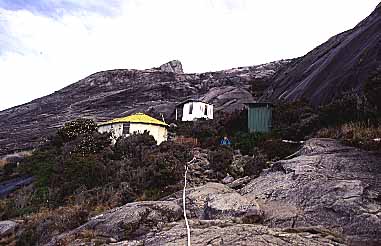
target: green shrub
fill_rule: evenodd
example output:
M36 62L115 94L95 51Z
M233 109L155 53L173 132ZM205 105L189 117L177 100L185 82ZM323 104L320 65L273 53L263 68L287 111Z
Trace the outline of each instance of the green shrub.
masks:
M253 133L241 132L237 132L232 138L232 145L234 149L239 149L243 155L253 155L254 153L255 148L261 146L261 144L271 135L260 133Z
M89 119L80 119L82 118L66 123L63 127L58 130L57 135L63 142L67 142L76 139L78 136L91 134L97 131L97 126L95 122L93 120Z
M156 142L154 138L147 132L142 133L144 134L133 134L125 138L119 138L113 148L114 154L114 159L118 160L130 158L135 160L138 162L142 161L145 153L150 150L156 147Z
M258 177L262 170L267 167L266 163L267 159L267 156L258 151L256 151L256 152L250 160L249 158L249 161L245 163L244 170L244 175Z
M16 246L42 245L48 243L52 238L60 233L76 228L83 224L87 221L88 217L88 211L80 207L76 206L69 206L51 210L45 209L31 216L25 217L25 225L21 232L18 236L16 242Z
M273 114L273 134L280 138L291 140L302 140L311 135L314 131L320 127L319 115L316 111L308 102L304 100L289 102L282 101L278 102L274 105Z
M231 148L226 146L220 146L209 152L208 157L208 159L210 163L210 167L214 170L222 173L226 173L229 169L229 167L233 160L233 152Z

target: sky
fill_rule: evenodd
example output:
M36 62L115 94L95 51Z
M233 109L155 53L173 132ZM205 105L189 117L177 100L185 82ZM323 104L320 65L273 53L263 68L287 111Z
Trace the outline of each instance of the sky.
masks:
M188 73L214 71L243 66L256 65L277 60L302 56L332 36L352 28L374 10L380 0L322 0L318 1L294 0L105 0L0 0L0 110L25 103L58 90L96 72L111 69L142 69L156 67L171 60L177 59L182 62L184 71Z

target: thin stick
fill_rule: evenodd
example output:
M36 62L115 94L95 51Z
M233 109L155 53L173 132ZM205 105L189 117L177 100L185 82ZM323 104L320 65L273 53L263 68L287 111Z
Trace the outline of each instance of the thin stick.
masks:
M186 210L186 190L187 180L188 164L192 162L195 158L194 157L191 161L186 164L185 168L184 181L183 198L183 209L184 217L186 225L187 233L187 246L191 246L190 237L190 229L187 217Z

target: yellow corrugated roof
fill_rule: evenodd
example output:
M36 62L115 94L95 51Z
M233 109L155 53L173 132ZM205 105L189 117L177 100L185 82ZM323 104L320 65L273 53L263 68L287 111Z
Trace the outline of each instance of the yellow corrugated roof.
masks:
M117 123L142 123L158 125L169 126L166 123L156 119L143 113L138 113L125 117L118 118L102 123L98 124L101 125L105 125Z

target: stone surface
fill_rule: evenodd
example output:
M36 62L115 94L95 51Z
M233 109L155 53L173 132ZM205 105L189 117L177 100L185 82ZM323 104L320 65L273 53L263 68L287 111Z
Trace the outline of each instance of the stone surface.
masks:
M244 187L237 191L219 183L210 183L197 187L189 188L186 193L186 210L191 229L192 245L370 245L381 245L381 156L354 148L344 146L334 140L326 139L311 139L305 143L298 156L292 159L277 162L257 178L246 177L236 181ZM92 242L101 242L105 244L113 238L117 241L114 245L185 245L186 231L182 213L182 190L156 202L138 202L129 204L92 219L84 225L70 232L62 234L59 238L71 242L71 245L83 245L84 241L80 232L91 231L95 235ZM49 245L57 245L57 238ZM203 151L199 150L200 156L204 156Z
M266 246L270 245L277 246L291 245L326 246L338 246L345 245L342 239L323 230L320 231L318 228L308 228L298 231L292 231L277 229L271 229L265 226L246 224L235 224L229 221L215 220L210 221L190 220L191 234L191 245L205 245L214 246L227 245L236 246L251 245ZM168 225L159 232L154 233L150 233L139 239L123 241L115 244L105 244L116 246L151 246L163 245L170 246L186 245L187 240L185 226L184 222L175 222ZM71 245L81 245L81 240L70 244Z
M254 100L249 92L252 81L263 80L268 81L282 67L289 63L289 61L282 61L256 66L245 67L215 72L185 74L180 72L181 63L175 61L164 65L160 68L156 68L144 70L122 69L98 72L49 95L19 106L8 109L0 112L0 156L20 150L29 149L37 146L48 135L52 133L66 122L82 117L90 118L99 121L103 121L137 112L144 112L155 117L159 117L163 114L167 122L171 123L175 116L174 111L176 104L190 97L204 99L214 104L216 111L222 110L229 111L242 108L245 100Z
M159 68L161 71L168 72L179 73L183 73L182 65L180 61L176 60L174 60L160 66Z
M18 228L18 224L17 223L13 221L8 220L6 221L0 221L0 238L2 238L10 235L15 233L17 228Z
M298 157L288 160L284 160L277 163L266 173L255 179L239 191L244 197L255 198L264 211L264 224L273 227L288 227L321 226L345 235L353 243L370 243L381 244L381 156L339 144L337 141L328 139L313 139L306 142Z
M13 221L8 220L6 221L0 221L0 246L11 245L16 245L16 233L19 227L19 224Z
M381 39L380 35L381 25L381 4L379 4L375 11L368 17L352 29L334 36L304 56L296 60L276 75L270 87L266 92L263 100L267 100L282 99L287 100L306 99L315 105L327 103L344 92L354 91L362 94L363 84L377 68L381 69Z
M92 231L97 236L105 238L111 238L120 241L129 238L138 237L147 233L155 228L159 228L166 223L179 220L182 215L182 210L180 206L173 202L167 201L147 201L145 202L140 202L130 203L120 207L111 210L106 213L97 216L90 219L87 223L76 229L67 233L62 234L51 241L48 245L57 245L62 240L71 240L71 238L75 238L85 231Z
M234 177L233 177L229 175L227 175L222 181L223 184L228 184L234 181Z

